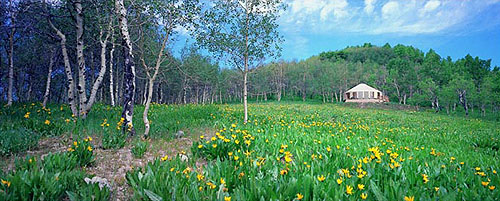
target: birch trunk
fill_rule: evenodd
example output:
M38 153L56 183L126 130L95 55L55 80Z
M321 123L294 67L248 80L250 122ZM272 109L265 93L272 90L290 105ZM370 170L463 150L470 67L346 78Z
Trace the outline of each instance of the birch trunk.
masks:
M98 90L103 80L104 76L106 72L106 50L108 41L110 34L109 29L110 31L111 24L111 22L108 27L108 32L103 40L102 41L103 31L101 28L99 40L101 47L101 67L97 78L93 84L91 91L91 93L87 103L85 104L84 113L82 114L82 118L86 118L87 115L95 101Z
M86 107L85 105L87 101L86 90L85 62L83 51L84 46L83 39L83 9L81 4L81 0L76 0L72 3L76 12L75 18L76 22L76 43L78 70L78 84L77 88L79 99L79 115L83 115L85 118L85 111Z
M73 77L72 69L71 68L66 46L66 36L58 29L51 23L50 18L48 21L52 29L56 32L60 39L61 50L62 52L65 69L65 73L68 81L68 86L67 90L68 102L73 115L77 117L78 113L75 102L75 85Z
M44 95L43 103L42 104L45 109L50 93L51 77L53 65L54 64L55 50L52 50L52 51L49 63L47 78L46 85L46 89Z
M13 97L13 92L14 72L13 56L14 52L14 40L13 40L16 28L14 27L12 27L9 36L9 71L8 76L9 80L8 85L8 101L7 105L10 106L12 105ZM12 20L15 20L15 18L12 18ZM14 21L11 22L14 24Z
M124 120L123 131L127 130L131 135L135 135L135 130L132 123L133 115L134 104L135 94L135 69L134 58L132 52L132 43L130 39L127 22L127 12L124 6L123 0L115 0L115 8L118 16L120 29L122 37L124 62L124 85L123 87L125 91L123 93L123 108L122 117Z
M147 75L149 82L148 93L145 105L145 107L143 115L143 119L145 126L145 130L144 135L146 138L149 134L150 128L150 123L148 119L148 113L150 106L152 98L154 84L154 80L155 80L159 71L161 64L165 61L163 52L165 48L169 38L169 33L167 32L163 40L162 45L157 57L156 63L154 68L154 72L153 76L151 76L148 70L148 68L143 58L142 60L143 66Z
M145 125L145 130L144 135L146 138L149 134L150 128L150 123L148 119L148 114L152 97L153 89L154 79L149 79L148 92L147 99L145 105L145 107L143 115L143 121Z
M111 44L112 42L112 47L110 51L110 61L109 72L110 78L109 85L111 104L111 106L115 106L114 86L113 69L113 57L115 49L114 37L113 36L114 30L112 27L111 31L112 35Z

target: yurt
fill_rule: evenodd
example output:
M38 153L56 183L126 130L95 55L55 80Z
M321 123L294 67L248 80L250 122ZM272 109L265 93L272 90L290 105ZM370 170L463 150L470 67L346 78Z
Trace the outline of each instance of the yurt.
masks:
M361 83L350 89L344 93L344 98L345 102L358 102L362 103L367 102L389 102L387 96L386 96L380 91L366 84L362 83Z

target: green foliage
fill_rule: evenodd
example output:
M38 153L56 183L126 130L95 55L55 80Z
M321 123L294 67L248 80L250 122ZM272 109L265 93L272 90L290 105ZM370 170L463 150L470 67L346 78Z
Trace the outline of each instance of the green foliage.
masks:
M254 1L243 4L241 2L217 0L212 2L214 5L205 10L201 15L197 24L194 35L199 43L210 51L219 56L228 56L235 68L243 69L245 64L254 68L263 60L267 57L276 57L280 55L281 48L278 45L283 41L283 37L278 32L278 21L280 10L285 9L285 4L280 0L258 1Z
M56 172L69 171L74 169L79 166L78 161L78 159L76 155L69 152L61 152L59 153L50 153L44 157L44 159L42 163L43 167L46 171Z
M131 151L134 157L138 158L142 158L144 154L147 150L148 144L146 141L138 140L134 143L134 145L131 149Z
M68 149L71 155L75 156L78 164L81 166L87 166L94 162L94 154L93 156L94 151L94 147L92 143L91 144L92 138L88 137L86 138L74 141Z
M215 197L205 192L199 191L197 181L197 175L193 168L182 162L177 158L163 161L158 160L148 163L144 168L136 168L131 171L127 172L126 177L128 183L134 191L134 199L141 200L185 200L189 199L194 200L213 200ZM205 189L207 185L203 184L202 188Z
M236 128L236 124L234 124L228 129L224 128L215 133L217 135L209 139L203 139L206 138L202 135L200 141L195 141L191 147L192 153L196 156L204 157L211 160L218 159L224 160L230 157L228 153L234 154L230 151L237 150L247 150L251 149L255 145L250 142L252 136L247 135L246 132ZM232 141L235 143L228 143Z
M39 159L36 157L28 155L28 156L25 157L25 159L19 159L15 160L15 167L16 171L33 170L37 169L39 166Z
M0 175L2 182L0 185L0 200L64 200L68 196L73 200L108 200L111 194L107 188L100 189L96 184L86 184L83 179L90 176L78 168L79 166L76 156L71 152L62 152L60 153L52 153L47 155L41 160L35 157L28 156L24 159L16 160L16 166L15 171ZM77 194L70 192L79 192Z
M134 193L134 200L223 200L226 196L235 200L295 200L300 193L304 200L360 200L362 195L366 195L368 200L403 200L412 196L417 200L494 200L499 196L498 185L500 181L498 159L498 125L494 122L448 116L426 112L384 110L351 108L335 105L315 104L250 104L251 117L247 125L241 122L242 105L220 105L221 112L214 116L218 127L213 139L207 134L192 144L192 160L184 161L177 157L164 157L127 173L127 181ZM199 170L194 163L201 157L208 162Z
M38 142L40 135L36 133L23 128L17 128L17 129L2 131L4 130L0 130L0 156L4 156L22 152L28 150L32 149L38 146Z
M76 194L75 192L67 191L66 192L69 198L69 200L74 201L96 201L109 200L111 193L107 187L103 187L101 188L98 183L93 183L95 184L90 184L79 186L76 190Z
M127 139L127 135L124 134L120 132L106 131L105 131L102 136L102 148L105 149L119 149L124 147L126 143Z

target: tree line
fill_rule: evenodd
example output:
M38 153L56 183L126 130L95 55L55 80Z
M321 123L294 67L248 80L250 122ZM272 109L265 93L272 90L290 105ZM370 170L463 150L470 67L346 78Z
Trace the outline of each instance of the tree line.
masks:
M143 119L146 128L145 135L149 132L148 112L152 102L172 104L185 104L190 103L203 104L233 100L233 95L226 96L224 89L230 82L243 81L237 95L243 97L245 108L244 122L248 120L247 101L247 74L268 58L278 56L280 51L279 44L282 38L277 31L278 11L285 8L281 0L260 1L256 0L220 0L208 2L201 2L194 0L136 0L132 1L120 0L64 0L60 1L40 0L9 0L0 2L0 74L0 96L9 106L16 102L41 101L44 107L48 102L67 103L75 117L85 119L95 102L124 106L122 115L124 130L135 133L132 121L134 104L145 104ZM173 56L172 48L181 32L189 32L191 38L196 39L196 44L187 46L182 50L180 58ZM236 78L233 72L221 69L217 61L224 61L240 73ZM201 49L209 51L212 56L207 56L200 53Z
M491 68L491 59L485 60L469 55L454 61L449 56L444 58L431 49L426 53L416 48L399 44L393 47L388 44L379 47L366 42L364 45L350 47L337 51L324 52L320 54L299 62L275 62L257 69L253 76L252 93L265 99L273 98L279 101L284 94L294 97L300 96L304 102L307 98L320 99L324 102L343 102L343 95L346 90L360 83L366 83L377 88L390 97L391 102L434 108L437 112L441 110L448 112L462 106L467 116L470 110L478 109L484 116L487 110L498 112L500 104L500 69L496 66Z
M236 1L218 0L206 5L197 1L123 0L70 0L56 1L34 0L25 1L9 0L0 2L0 91L1 99L10 105L14 102L40 101L45 106L48 102L68 103L74 116L85 118L95 102L123 106L124 129L133 132L132 117L134 104L142 104L146 106L143 116L147 134L149 126L147 115L151 102L166 104L203 104L241 102L245 105L245 122L247 118L247 99L262 101L301 100L316 99L325 102L343 102L345 91L362 82L372 85L388 95L390 101L448 111L462 106L466 114L475 109L485 114L486 110L498 111L500 103L500 75L498 67L491 67L491 61L469 56L453 61L450 57L443 58L431 49L426 53L412 46L398 45L392 47L388 44L380 47L368 43L336 51L324 52L301 61L279 61L282 37L277 30L278 11L286 8L280 0L261 1L255 0ZM180 52L179 58L174 56L172 48L181 32L189 32L196 43L187 45ZM206 51L212 54L201 54Z

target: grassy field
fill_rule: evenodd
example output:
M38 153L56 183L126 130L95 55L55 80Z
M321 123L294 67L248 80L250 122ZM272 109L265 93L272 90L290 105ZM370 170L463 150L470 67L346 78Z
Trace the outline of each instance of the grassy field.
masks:
M96 104L86 121L77 121L71 117L68 106L52 105L44 109L38 104L17 105L11 108L0 108L1 168L0 200L16 200L22 196L27 196L27 200L45 198L63 199L67 197L83 198L92 194L98 194L95 200L129 198L133 200L365 200L499 200L500 170L499 146L500 122L407 110L363 109L330 104L276 103L250 104L250 123L242 123L243 105L189 105L181 106L153 105L151 110L152 134L150 140L124 139L117 128L120 123L120 109ZM111 183L112 189L108 189L84 182L83 177L104 177ZM142 107L138 106L135 112L135 124L139 134L142 130L141 119ZM187 135L177 140L173 134L182 129ZM76 161L62 169L59 161ZM43 196L39 191L51 192L52 197ZM58 185L66 191L54 190ZM115 175L109 172L124 172Z

